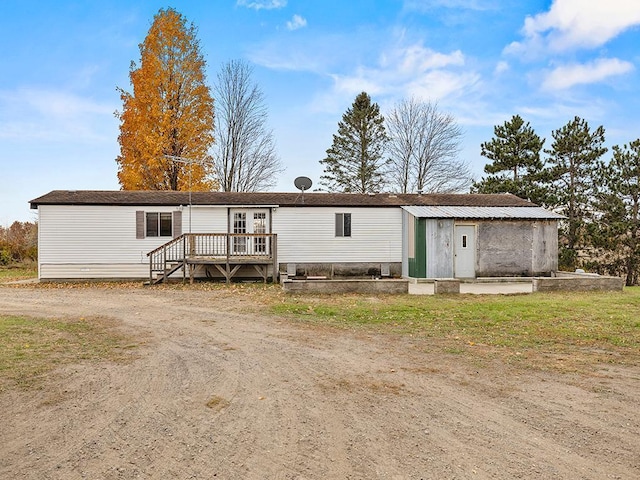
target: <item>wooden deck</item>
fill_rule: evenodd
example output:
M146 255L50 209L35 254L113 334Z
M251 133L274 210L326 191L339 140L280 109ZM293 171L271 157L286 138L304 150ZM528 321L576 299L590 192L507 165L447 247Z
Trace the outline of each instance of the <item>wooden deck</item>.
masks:
M150 284L156 284L166 280L170 276L182 268L184 282L187 276L193 283L195 267L199 265L213 265L224 277L228 284L242 266L253 266L257 273L262 277L264 282L268 280L269 266L273 265L272 275L273 281L277 281L277 234L249 234L191 233L182 235L148 253L150 264Z

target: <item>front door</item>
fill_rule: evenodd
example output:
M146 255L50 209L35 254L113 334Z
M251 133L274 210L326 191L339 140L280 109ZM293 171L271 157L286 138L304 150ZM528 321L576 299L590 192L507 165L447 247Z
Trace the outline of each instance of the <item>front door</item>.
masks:
M454 257L454 276L457 278L475 278L475 225L455 225Z
M237 234L250 234L248 235L235 235L233 238L233 253L237 255L239 254L254 255L263 255L268 254L268 245L266 236L256 235L251 234L268 234L267 210L236 210L231 212L232 218L232 233Z

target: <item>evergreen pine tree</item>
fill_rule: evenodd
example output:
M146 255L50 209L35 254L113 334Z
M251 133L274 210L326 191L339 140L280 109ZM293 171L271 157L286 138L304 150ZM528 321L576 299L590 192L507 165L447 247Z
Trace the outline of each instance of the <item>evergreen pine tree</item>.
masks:
M614 156L608 164L600 163L597 170L598 181L597 186L598 190L596 206L599 214L599 221L593 223L591 232L594 246L598 247L602 255L598 255L596 262L603 273L625 276L627 286L638 284L640 269L640 138L623 147L613 146Z
M490 141L481 144L481 155L492 161L483 167L486 175L481 181L473 184L472 191L476 193L510 193L538 204L546 204L546 190L537 182L543 165L539 154L545 141L538 136L528 122L526 124L519 115L514 115L511 120L494 127L494 138Z
M577 258L578 251L588 246L586 231L593 209L595 171L598 161L607 150L603 145L605 140L605 131L601 125L592 132L586 120L577 117L552 133L554 140L550 150L544 150L549 156L544 176L552 192L548 203L568 219L561 224L561 245L559 267L572 269L580 265Z
M327 187L330 191L364 193L373 193L381 191L385 184L384 169L388 162L384 158L385 145L388 139L385 130L383 117L377 104L371 102L371 98L366 92L362 92L356 98L351 108L346 111L338 125L338 133L333 135L333 145L326 151L327 157L319 162L324 165L324 174L321 178L321 184Z

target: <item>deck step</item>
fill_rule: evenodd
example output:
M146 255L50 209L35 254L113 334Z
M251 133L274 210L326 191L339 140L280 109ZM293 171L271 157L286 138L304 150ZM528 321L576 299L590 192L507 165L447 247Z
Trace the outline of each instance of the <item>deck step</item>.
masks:
M165 269L163 273L159 273L156 278L151 281L151 284L155 285L162 282L172 274L184 266L184 262L180 262L175 264L170 264L171 266Z

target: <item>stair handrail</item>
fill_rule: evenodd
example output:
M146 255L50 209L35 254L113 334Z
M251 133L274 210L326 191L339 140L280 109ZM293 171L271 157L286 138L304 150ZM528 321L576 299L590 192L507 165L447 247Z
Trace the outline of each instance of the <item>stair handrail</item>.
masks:
M147 253L148 257L154 254L163 249L168 247L172 244L184 239L188 234L182 234L179 236L174 238L168 242L162 245Z

